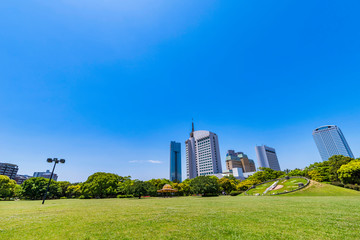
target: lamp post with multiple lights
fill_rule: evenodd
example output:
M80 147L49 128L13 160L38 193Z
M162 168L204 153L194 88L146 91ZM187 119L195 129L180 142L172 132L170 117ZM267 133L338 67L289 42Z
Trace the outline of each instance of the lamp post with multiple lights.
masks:
M65 159L62 159L58 160L58 158L49 158L48 157L47 162L51 163L54 162L53 170L52 171L47 187L46 191L44 195L42 204L44 204L49 188L53 175L55 168L57 163L65 163Z

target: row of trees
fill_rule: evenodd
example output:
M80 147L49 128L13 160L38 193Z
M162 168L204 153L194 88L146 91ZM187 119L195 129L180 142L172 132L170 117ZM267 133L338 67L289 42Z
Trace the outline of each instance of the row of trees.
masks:
M293 170L288 173L289 176L305 176L313 180L320 182L338 183L347 184L360 184L360 159L355 159L347 157L340 155L331 156L327 161L319 162L310 165L302 170L298 169Z
M269 168L263 168L242 182L231 176L219 179L213 176L202 176L192 179L187 179L180 183L176 182L172 182L166 179L153 179L148 181L132 180L130 176L125 177L110 173L97 172L90 176L85 182L72 184L66 181L51 181L48 198L101 198L124 197L158 196L157 190L160 190L166 184L170 184L173 188L178 190L177 195L182 196L187 196L195 194L199 194L203 196L209 196L218 195L222 193L227 194L236 195L248 189L252 186L265 181L289 176L304 176L316 181L323 182L331 182L337 185L355 185L360 184L360 159L354 159L338 155L332 157L327 161L312 164L302 170L298 169L283 171L275 171ZM39 177L26 180L21 186L17 185L14 180L10 180L7 176L0 176L0 198L12 198L16 197L20 198L33 200L42 198L46 190L48 179Z
M116 174L99 172L88 177L86 181L82 183L76 183L72 184L66 181L51 181L48 194L48 198L104 198L125 197L158 196L157 190L162 189L165 184L170 184L173 188L179 190L175 195L186 196L194 194L199 194L206 196L219 195L220 193L229 194L237 189L236 187L240 182L233 177L226 177L219 179L213 176L201 176L191 180L188 179L181 183L173 182L166 179L152 179L148 181L132 180L130 176L123 177ZM4 199L11 198L18 198L34 200L40 199L44 196L48 183L48 179L37 177L31 178L25 181L21 186L16 184L15 180L11 180L6 176L0 176L0 198Z

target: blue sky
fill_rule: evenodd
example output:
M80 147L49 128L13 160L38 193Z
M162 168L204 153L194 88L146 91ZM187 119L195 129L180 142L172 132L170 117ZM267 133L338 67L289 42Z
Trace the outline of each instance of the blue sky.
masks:
M341 128L355 156L360 156L359 98L357 93L360 86L360 60L359 1L353 1L216 1L212 0L202 1L166 0L120 1L69 0L65 1L3 1L0 25L0 161L18 164L20 174L31 174L35 171L44 171L52 167L45 161L47 157L61 157L67 160L66 164L58 167L59 180L84 181L91 174L98 171L111 172L145 180L152 178L169 178L169 145L171 140L182 142L183 174L185 178L184 141L188 138L193 117L196 130L209 130L218 134L223 167L227 150L232 149L244 152L256 160L254 146L264 144L276 148L281 168L301 168L316 161L321 161L311 134L314 128L327 124L336 124Z

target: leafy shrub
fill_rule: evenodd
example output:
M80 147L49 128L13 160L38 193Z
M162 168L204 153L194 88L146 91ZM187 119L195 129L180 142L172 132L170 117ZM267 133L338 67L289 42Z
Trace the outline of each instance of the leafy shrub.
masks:
M67 197L63 196L64 197L60 197L60 199L67 199Z
M232 196L236 196L242 193L242 191L231 191L230 194Z
M135 196L131 195L117 195L117 198L132 198Z
M330 184L340 187L344 187L344 184L340 182L333 182Z

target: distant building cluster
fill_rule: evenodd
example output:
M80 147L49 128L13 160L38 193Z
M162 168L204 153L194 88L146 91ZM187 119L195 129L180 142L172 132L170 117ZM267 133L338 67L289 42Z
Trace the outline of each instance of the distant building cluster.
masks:
M248 156L242 152L236 152L233 150L228 150L226 157L226 170L223 172L219 146L219 142L217 134L209 131L203 130L195 131L193 122L189 140L185 140L186 162L186 172L187 178L191 179L200 176L212 175L222 178L220 177L231 175L239 179L244 179L256 172L256 168L254 160L248 158ZM170 181L174 180L181 181L181 143L172 141L170 144ZM256 148L258 159L258 163L260 167L267 167L276 170L280 170L279 163L276 154L275 149L264 145Z
M34 172L33 176L25 175L17 175L19 168L16 164L5 163L1 163L0 161L0 175L4 175L9 177L11 179L16 181L19 185L23 183L26 180L32 177L42 177L50 179L51 173L48 169L46 172ZM57 175L58 174L55 174L54 173L53 178L56 182L58 177Z
M235 150L228 150L226 154L226 171L222 170L218 136L212 132L204 130L195 131L193 122L189 140L185 140L186 160L186 172L187 178L191 179L200 176L212 175L220 177L232 175L239 179L244 179L255 173L263 168L269 168L277 171L281 170L279 162L275 148L270 147L266 145L256 146L255 151L257 159L257 169L254 160L248 158L248 156L242 152L235 152ZM327 125L315 129L313 132L313 137L318 148L321 157L324 162L332 156L337 155L342 155L355 158L340 128L334 125ZM174 180L181 181L181 143L175 142L171 142L170 147L170 180Z

